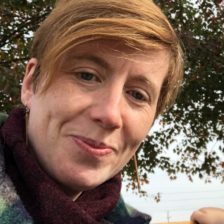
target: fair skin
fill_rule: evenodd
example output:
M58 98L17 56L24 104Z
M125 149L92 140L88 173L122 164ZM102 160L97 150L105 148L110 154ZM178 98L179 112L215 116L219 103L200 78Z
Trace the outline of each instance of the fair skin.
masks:
M219 208L215 208L209 207L207 208L202 208L194 212L191 216L191 220L193 224L223 224L224 222L224 209Z
M133 156L141 142L147 134L155 118L156 110L162 84L167 74L169 65L169 55L166 50L148 51L137 52L125 46L114 41L99 40L87 43L74 47L63 59L54 79L47 91L42 94L40 85L35 92L33 91L32 76L38 61L33 58L28 63L22 88L21 97L23 104L30 108L28 131L29 141L33 148L33 152L42 168L58 183L66 193L73 196L82 191L96 187L117 174L128 162Z

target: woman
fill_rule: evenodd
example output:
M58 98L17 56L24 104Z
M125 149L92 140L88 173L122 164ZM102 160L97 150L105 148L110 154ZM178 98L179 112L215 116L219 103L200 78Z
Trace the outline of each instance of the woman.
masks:
M149 223L149 218L138 213L130 216L126 210L120 198L121 179L120 172L133 156L141 143L144 139L157 116L163 112L173 101L178 91L182 76L182 52L176 35L163 13L152 1L146 0L72 0L68 1L59 1L54 10L41 25L35 34L31 54L31 58L27 65L21 92L21 100L24 107L13 110L1 128L2 158L4 153L4 164L1 191L2 211L1 222L8 223L121 223Z
M191 215L191 219L193 224L223 224L224 222L224 209L218 208L209 207L207 208L202 208L196 211Z

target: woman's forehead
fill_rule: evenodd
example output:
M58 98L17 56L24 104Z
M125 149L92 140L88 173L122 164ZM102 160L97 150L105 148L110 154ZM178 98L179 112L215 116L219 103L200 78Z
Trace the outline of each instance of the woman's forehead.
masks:
M140 49L136 47L132 46L130 46L126 43L122 41L116 40L106 40L102 39L104 40L97 40L91 41L77 45L71 47L69 51L64 54L66 55L64 55L66 59L75 57L79 56L81 57L84 55L91 55L95 54L100 55L110 54L111 57L113 57L130 60L135 60L136 57L143 58L149 58L147 59L153 58L155 54L161 53L165 54L169 57L169 52L167 49L160 47L162 48L156 48Z

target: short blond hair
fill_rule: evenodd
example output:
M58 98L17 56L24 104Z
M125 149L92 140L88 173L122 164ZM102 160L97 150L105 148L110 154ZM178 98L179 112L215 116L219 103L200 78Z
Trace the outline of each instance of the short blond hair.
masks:
M180 84L182 80L183 70L183 53L178 38L169 22L158 6L157 6L150 0L60 0L54 9L41 25L35 34L31 53L33 57L37 58L39 63L33 78L34 86L37 86L41 79L43 87L43 92L47 89L54 78L58 63L67 52L72 48L80 44L95 40L104 39L109 39L121 41L126 45L137 50L154 49L167 49L170 53L170 64L168 73L162 87L157 108L157 115L161 113L173 103L180 88Z

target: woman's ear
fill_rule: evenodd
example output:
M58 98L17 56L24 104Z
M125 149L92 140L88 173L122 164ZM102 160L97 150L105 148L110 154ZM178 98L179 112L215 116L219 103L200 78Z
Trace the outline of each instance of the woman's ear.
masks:
M26 67L25 75L22 83L21 94L21 100L23 104L24 105L30 108L31 99L34 93L33 88L33 75L37 67L38 61L36 58L31 58L27 64Z

